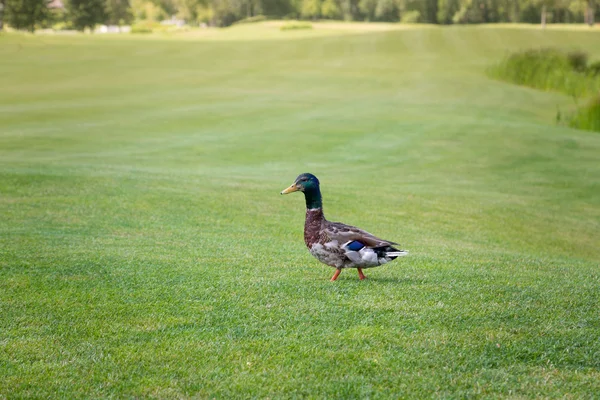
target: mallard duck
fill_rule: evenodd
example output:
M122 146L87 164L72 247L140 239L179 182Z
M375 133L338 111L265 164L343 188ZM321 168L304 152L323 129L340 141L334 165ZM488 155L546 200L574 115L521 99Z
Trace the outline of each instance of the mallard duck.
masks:
M305 243L312 255L323 263L337 269L330 281L335 281L343 268L357 268L360 281L366 278L362 269L377 267L408 253L409 252L392 247L398 243L383 240L359 228L341 223L328 221L324 215L322 207L322 199L319 180L313 174L305 173L298 176L291 186L281 192L282 195L298 191L304 192L306 204L306 214L304 232Z

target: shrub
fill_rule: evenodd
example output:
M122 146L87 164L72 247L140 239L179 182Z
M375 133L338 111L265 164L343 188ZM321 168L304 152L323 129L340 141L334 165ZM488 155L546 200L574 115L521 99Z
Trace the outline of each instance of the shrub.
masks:
M135 25L131 27L130 33L135 34L142 34L151 33L153 32L152 28L145 26L144 26Z
M289 30L297 30L308 29L312 29L312 24L305 22L292 22L284 24L280 28L280 30L284 31Z
M159 22L151 21L145 20L147 21L141 21L131 26L131 33L138 34L144 34L156 32L165 32L171 29L169 26L160 24Z
M420 12L417 10L413 10L411 11L407 11L402 14L400 23L416 23L420 22Z

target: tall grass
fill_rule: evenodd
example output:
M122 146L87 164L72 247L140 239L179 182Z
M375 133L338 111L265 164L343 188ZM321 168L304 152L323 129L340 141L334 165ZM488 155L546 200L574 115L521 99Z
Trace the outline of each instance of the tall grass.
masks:
M580 129L596 131L600 131L600 94L595 97L585 106L578 109L573 115L569 117L568 122L569 126Z
M598 74L598 62L588 65L588 54L580 51L566 52L550 48L541 49L531 49L512 53L501 62L488 70L488 74L492 77L517 84L547 91L557 91L565 93L577 99L600 94L600 74ZM574 115L566 117L570 126L588 130L600 130L600 96L588 105L577 110Z
M533 49L512 53L501 62L489 70L489 75L495 78L526 86L549 91L559 91L577 98L591 95L600 91L600 77L588 72L586 53L580 52L566 53L556 49L544 48L542 49Z

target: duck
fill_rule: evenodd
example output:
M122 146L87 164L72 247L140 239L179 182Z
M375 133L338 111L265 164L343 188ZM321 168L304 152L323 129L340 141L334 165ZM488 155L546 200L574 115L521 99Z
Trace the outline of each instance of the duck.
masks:
M282 195L300 191L304 194L306 206L306 213L304 229L304 241L310 253L319 261L336 269L330 281L335 281L339 276L342 269L353 268L357 269L360 281L366 279L362 269L374 268L385 264L399 257L407 255L409 251L396 249L397 243L379 238L364 230L353 226L327 220L323 212L322 199L319 179L311 173L303 173L298 176L292 185L280 192Z

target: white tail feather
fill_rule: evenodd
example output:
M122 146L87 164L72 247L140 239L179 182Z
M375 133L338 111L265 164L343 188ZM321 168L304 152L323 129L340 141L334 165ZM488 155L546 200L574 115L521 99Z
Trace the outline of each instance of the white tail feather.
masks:
M387 252L385 253L387 257L399 257L404 256L408 254L408 251L404 250L401 251L389 252Z

